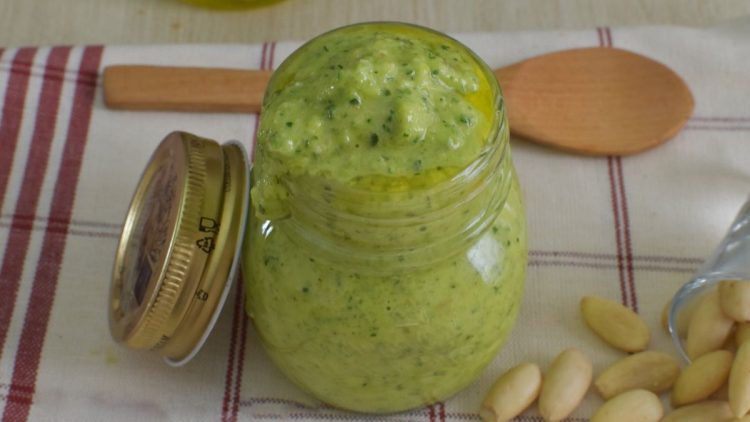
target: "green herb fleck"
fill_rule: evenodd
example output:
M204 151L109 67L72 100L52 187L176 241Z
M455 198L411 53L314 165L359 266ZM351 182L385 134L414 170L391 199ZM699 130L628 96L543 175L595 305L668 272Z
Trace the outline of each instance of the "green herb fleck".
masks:
M377 134L375 133L371 133L370 138L370 144L371 146L375 146L378 144L379 140L379 138Z
M264 265L267 266L268 266L278 259L274 256L265 256L264 259Z

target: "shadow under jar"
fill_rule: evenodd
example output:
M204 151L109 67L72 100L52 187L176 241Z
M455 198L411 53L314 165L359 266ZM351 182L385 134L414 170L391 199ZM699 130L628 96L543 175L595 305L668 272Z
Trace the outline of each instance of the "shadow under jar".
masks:
M525 218L520 189L511 161L507 122L500 91L490 69L466 47L441 33L405 24L373 23L348 26L319 36L292 54L276 72L268 87L261 120L243 262L246 278L247 310L271 359L292 381L319 399L334 406L364 412L395 412L430 404L449 397L472 382L496 354L514 324L522 296L527 256Z

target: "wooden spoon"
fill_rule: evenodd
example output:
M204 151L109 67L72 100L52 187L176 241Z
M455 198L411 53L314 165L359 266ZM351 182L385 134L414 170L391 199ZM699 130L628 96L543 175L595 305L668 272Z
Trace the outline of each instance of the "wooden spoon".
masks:
M494 71L504 93L511 131L515 135L546 145L573 152L591 155L623 155L636 153L657 146L675 135L687 121L693 110L694 102L689 89L681 78L663 64L635 53L613 48L584 48L563 51L535 57ZM104 74L104 92L106 104L112 108L136 110L171 110L217 112L260 112L263 94L271 75L270 71L209 68L192 68L119 65L106 68Z

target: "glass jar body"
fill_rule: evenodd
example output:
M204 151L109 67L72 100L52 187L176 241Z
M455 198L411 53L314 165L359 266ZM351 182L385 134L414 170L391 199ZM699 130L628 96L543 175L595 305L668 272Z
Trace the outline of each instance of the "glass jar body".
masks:
M525 217L520 190L510 157L508 127L501 94L490 68L458 42L433 31L404 24L376 23L349 26L320 36L293 53L274 74L266 94L258 139L251 209L243 254L248 312L271 359L295 383L329 405L358 411L384 413L406 410L445 399L470 383L496 354L513 326L521 300L527 257Z
M504 203L492 213L491 223L469 243L429 265L388 267L387 263L368 271L325 256L314 248L299 242L285 225L288 221L260 220L253 212L250 217L244 257L248 311L271 359L295 383L321 400L337 407L367 412L395 412L428 404L447 398L468 385L493 358L511 330L521 302L527 257L525 218L519 186L513 171L508 171L512 179Z

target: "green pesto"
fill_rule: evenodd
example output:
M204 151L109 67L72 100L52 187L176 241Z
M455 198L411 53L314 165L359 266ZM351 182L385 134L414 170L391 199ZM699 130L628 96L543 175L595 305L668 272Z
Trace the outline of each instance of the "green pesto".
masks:
M265 98L258 138L258 161L255 171L257 183L253 191L254 205L261 215L276 218L286 215L288 192L281 180L304 176L320 176L343 183L354 183L361 178L371 176L404 177L439 168L463 168L478 156L489 129L492 113L487 96L489 86L473 57L451 39L408 27L393 32L388 25L350 26L333 34L324 35L307 44L281 67L272 81Z
M484 69L466 49L447 37L406 25L369 24L341 29L309 42L283 64L273 79L262 116L252 194L253 205L247 230L243 263L247 282L247 310L270 357L292 381L324 402L347 409L369 412L397 412L445 399L471 383L496 354L512 328L521 301L527 254L525 219L520 190L507 148L508 128ZM479 161L485 163L476 178L458 178Z

